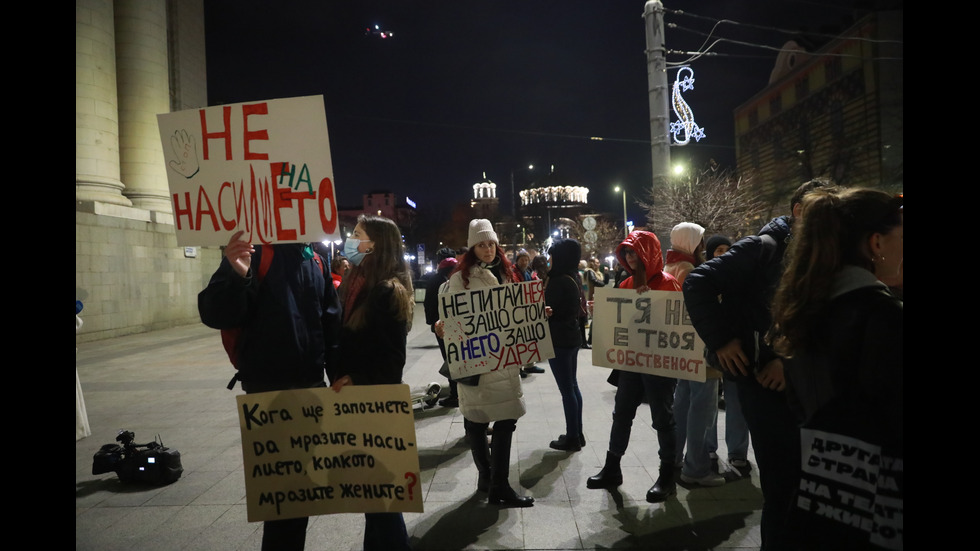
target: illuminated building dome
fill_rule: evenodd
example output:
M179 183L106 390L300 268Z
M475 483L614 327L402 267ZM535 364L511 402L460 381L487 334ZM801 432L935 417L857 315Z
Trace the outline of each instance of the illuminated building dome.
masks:
M534 207L553 208L560 208L581 207L586 205L589 188L572 184L553 171L530 187L520 192L521 204L522 208L534 209Z

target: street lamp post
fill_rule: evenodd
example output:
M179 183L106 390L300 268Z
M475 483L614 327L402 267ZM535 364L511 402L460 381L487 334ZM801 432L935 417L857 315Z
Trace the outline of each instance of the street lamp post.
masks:
M515 171L511 170L510 176L512 205L511 214L516 220L517 217L515 186ZM533 163L527 167L527 171L532 171L534 167Z
M623 201L623 207L624 229L624 237L627 238L629 237L628 221L627 216L627 209L626 194L625 185L621 190L620 186L616 186L614 191L618 192L622 191Z

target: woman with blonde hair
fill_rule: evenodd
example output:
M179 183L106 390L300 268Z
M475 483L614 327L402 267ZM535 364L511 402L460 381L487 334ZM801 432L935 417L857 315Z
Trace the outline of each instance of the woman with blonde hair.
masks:
M401 384L406 355L407 334L411 326L414 304L412 281L405 261L400 229L389 219L378 216L361 215L352 234L345 243L345 255L352 265L338 290L343 307L343 322L340 333L340 361L336 363L338 372L331 374L332 388L339 392L347 385ZM364 547L366 551L399 549L406 550L410 548L402 513L365 513Z

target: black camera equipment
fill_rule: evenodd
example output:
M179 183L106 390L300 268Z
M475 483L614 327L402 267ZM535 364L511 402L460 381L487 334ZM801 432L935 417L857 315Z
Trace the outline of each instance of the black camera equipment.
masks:
M178 450L165 447L159 435L151 442L144 444L134 444L135 435L132 431L120 430L115 440L120 444L106 444L94 455L92 471L92 475L115 472L122 483L137 483L157 485L169 484L179 479L183 470Z

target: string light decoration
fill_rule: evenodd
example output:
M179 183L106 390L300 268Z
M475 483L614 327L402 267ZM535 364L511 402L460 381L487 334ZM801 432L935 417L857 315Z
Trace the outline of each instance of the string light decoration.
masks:
M693 111L682 97L682 92L692 89L694 85L693 70L689 67L680 67L672 89L672 108L678 120L670 123L670 130L677 145L687 145L692 137L697 141L705 137L704 129L697 125L694 119Z

